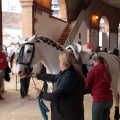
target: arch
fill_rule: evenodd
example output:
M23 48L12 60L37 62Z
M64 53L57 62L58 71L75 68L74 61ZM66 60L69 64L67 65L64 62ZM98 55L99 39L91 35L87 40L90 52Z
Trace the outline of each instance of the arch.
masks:
M102 16L100 20L100 25L99 23L100 28L100 32L101 31L106 33L107 32L109 32L109 22L106 16Z
M109 30L110 32L109 26L109 22L106 16L102 16L100 20L99 27L100 28L99 33L99 46L103 47L101 48L103 49L108 48L106 49L110 49L110 45L108 44L110 44L109 39Z
M59 10L60 16L60 18L67 21L72 21L76 20L79 14L82 9L86 9L89 5L91 2L91 0L73 0L75 1L71 0L58 0L59 4L60 12ZM39 4L46 7L46 8L51 9L52 0L33 0L35 1Z
M58 1L60 10L59 11L59 18L64 19L62 20L67 20L67 11L66 4L65 0L56 0ZM38 4L44 6L49 9L51 9L51 5L53 1L54 0L35 0Z

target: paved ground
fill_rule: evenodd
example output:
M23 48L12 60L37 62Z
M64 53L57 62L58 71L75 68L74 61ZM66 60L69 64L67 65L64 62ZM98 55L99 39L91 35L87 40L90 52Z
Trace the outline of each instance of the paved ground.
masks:
M0 120L43 120L43 119L40 113L39 108L37 101L38 100L33 100L34 99L36 98L36 94L34 89L33 88L34 84L32 80L31 80L29 93L30 95L30 97L29 98L32 99L32 100L30 100L27 98L21 99L20 98L19 87L20 85L18 81L17 86L17 91L16 88L16 79L15 75L11 75L11 81L9 82L5 82L5 93L4 91L3 96L5 99L4 101L0 101ZM92 100L91 95L85 95L84 101L85 113L85 120L91 120L91 106ZM37 87L42 87L42 82L36 80ZM111 120L115 120L113 119L114 109L114 105L111 111ZM45 102L45 104L49 106L49 102ZM50 112L48 113L49 119L50 120Z

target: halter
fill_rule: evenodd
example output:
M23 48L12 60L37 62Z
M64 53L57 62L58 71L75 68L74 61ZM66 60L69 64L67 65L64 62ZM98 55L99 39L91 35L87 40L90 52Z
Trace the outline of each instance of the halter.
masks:
M30 67L32 60L34 57L35 48L34 43L24 43L21 47L19 53L17 53L17 61L16 59L17 64L22 64L27 66L27 68L25 70L27 74L30 74L31 70L32 72L32 68L30 68ZM23 54L25 46L26 45L32 45L33 47L32 55L29 62L24 62L26 61L24 57L24 52Z

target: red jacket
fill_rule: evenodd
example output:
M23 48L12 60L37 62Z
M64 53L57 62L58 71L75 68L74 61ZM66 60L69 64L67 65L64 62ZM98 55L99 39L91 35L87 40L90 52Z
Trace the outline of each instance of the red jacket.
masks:
M97 65L91 70L86 79L87 83L87 88L88 88L90 89L92 93L94 103L95 102L100 102L108 100L112 100L113 98L112 92L111 89L111 82L112 80L110 76L108 76L108 75L105 68L104 64L99 64Z
M6 67L6 62L7 64L6 59L6 54L3 52L1 52L0 55L0 70L4 70Z

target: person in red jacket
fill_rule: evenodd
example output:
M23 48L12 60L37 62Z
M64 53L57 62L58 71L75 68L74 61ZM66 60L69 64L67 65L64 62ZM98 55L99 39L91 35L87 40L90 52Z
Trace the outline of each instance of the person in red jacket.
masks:
M4 100L4 99L1 95L2 94L1 89L3 85L4 78L6 65L7 61L6 63L6 55L2 50L2 45L0 45L0 96L0 100Z
M109 120L109 118L110 110L113 104L113 97L111 89L111 80L112 82L111 74L110 74L108 66L104 58L100 56L96 56L95 58L94 56L94 67L89 73L86 79L87 85L86 89L90 89L91 90L92 98L93 96L92 112L92 120Z

